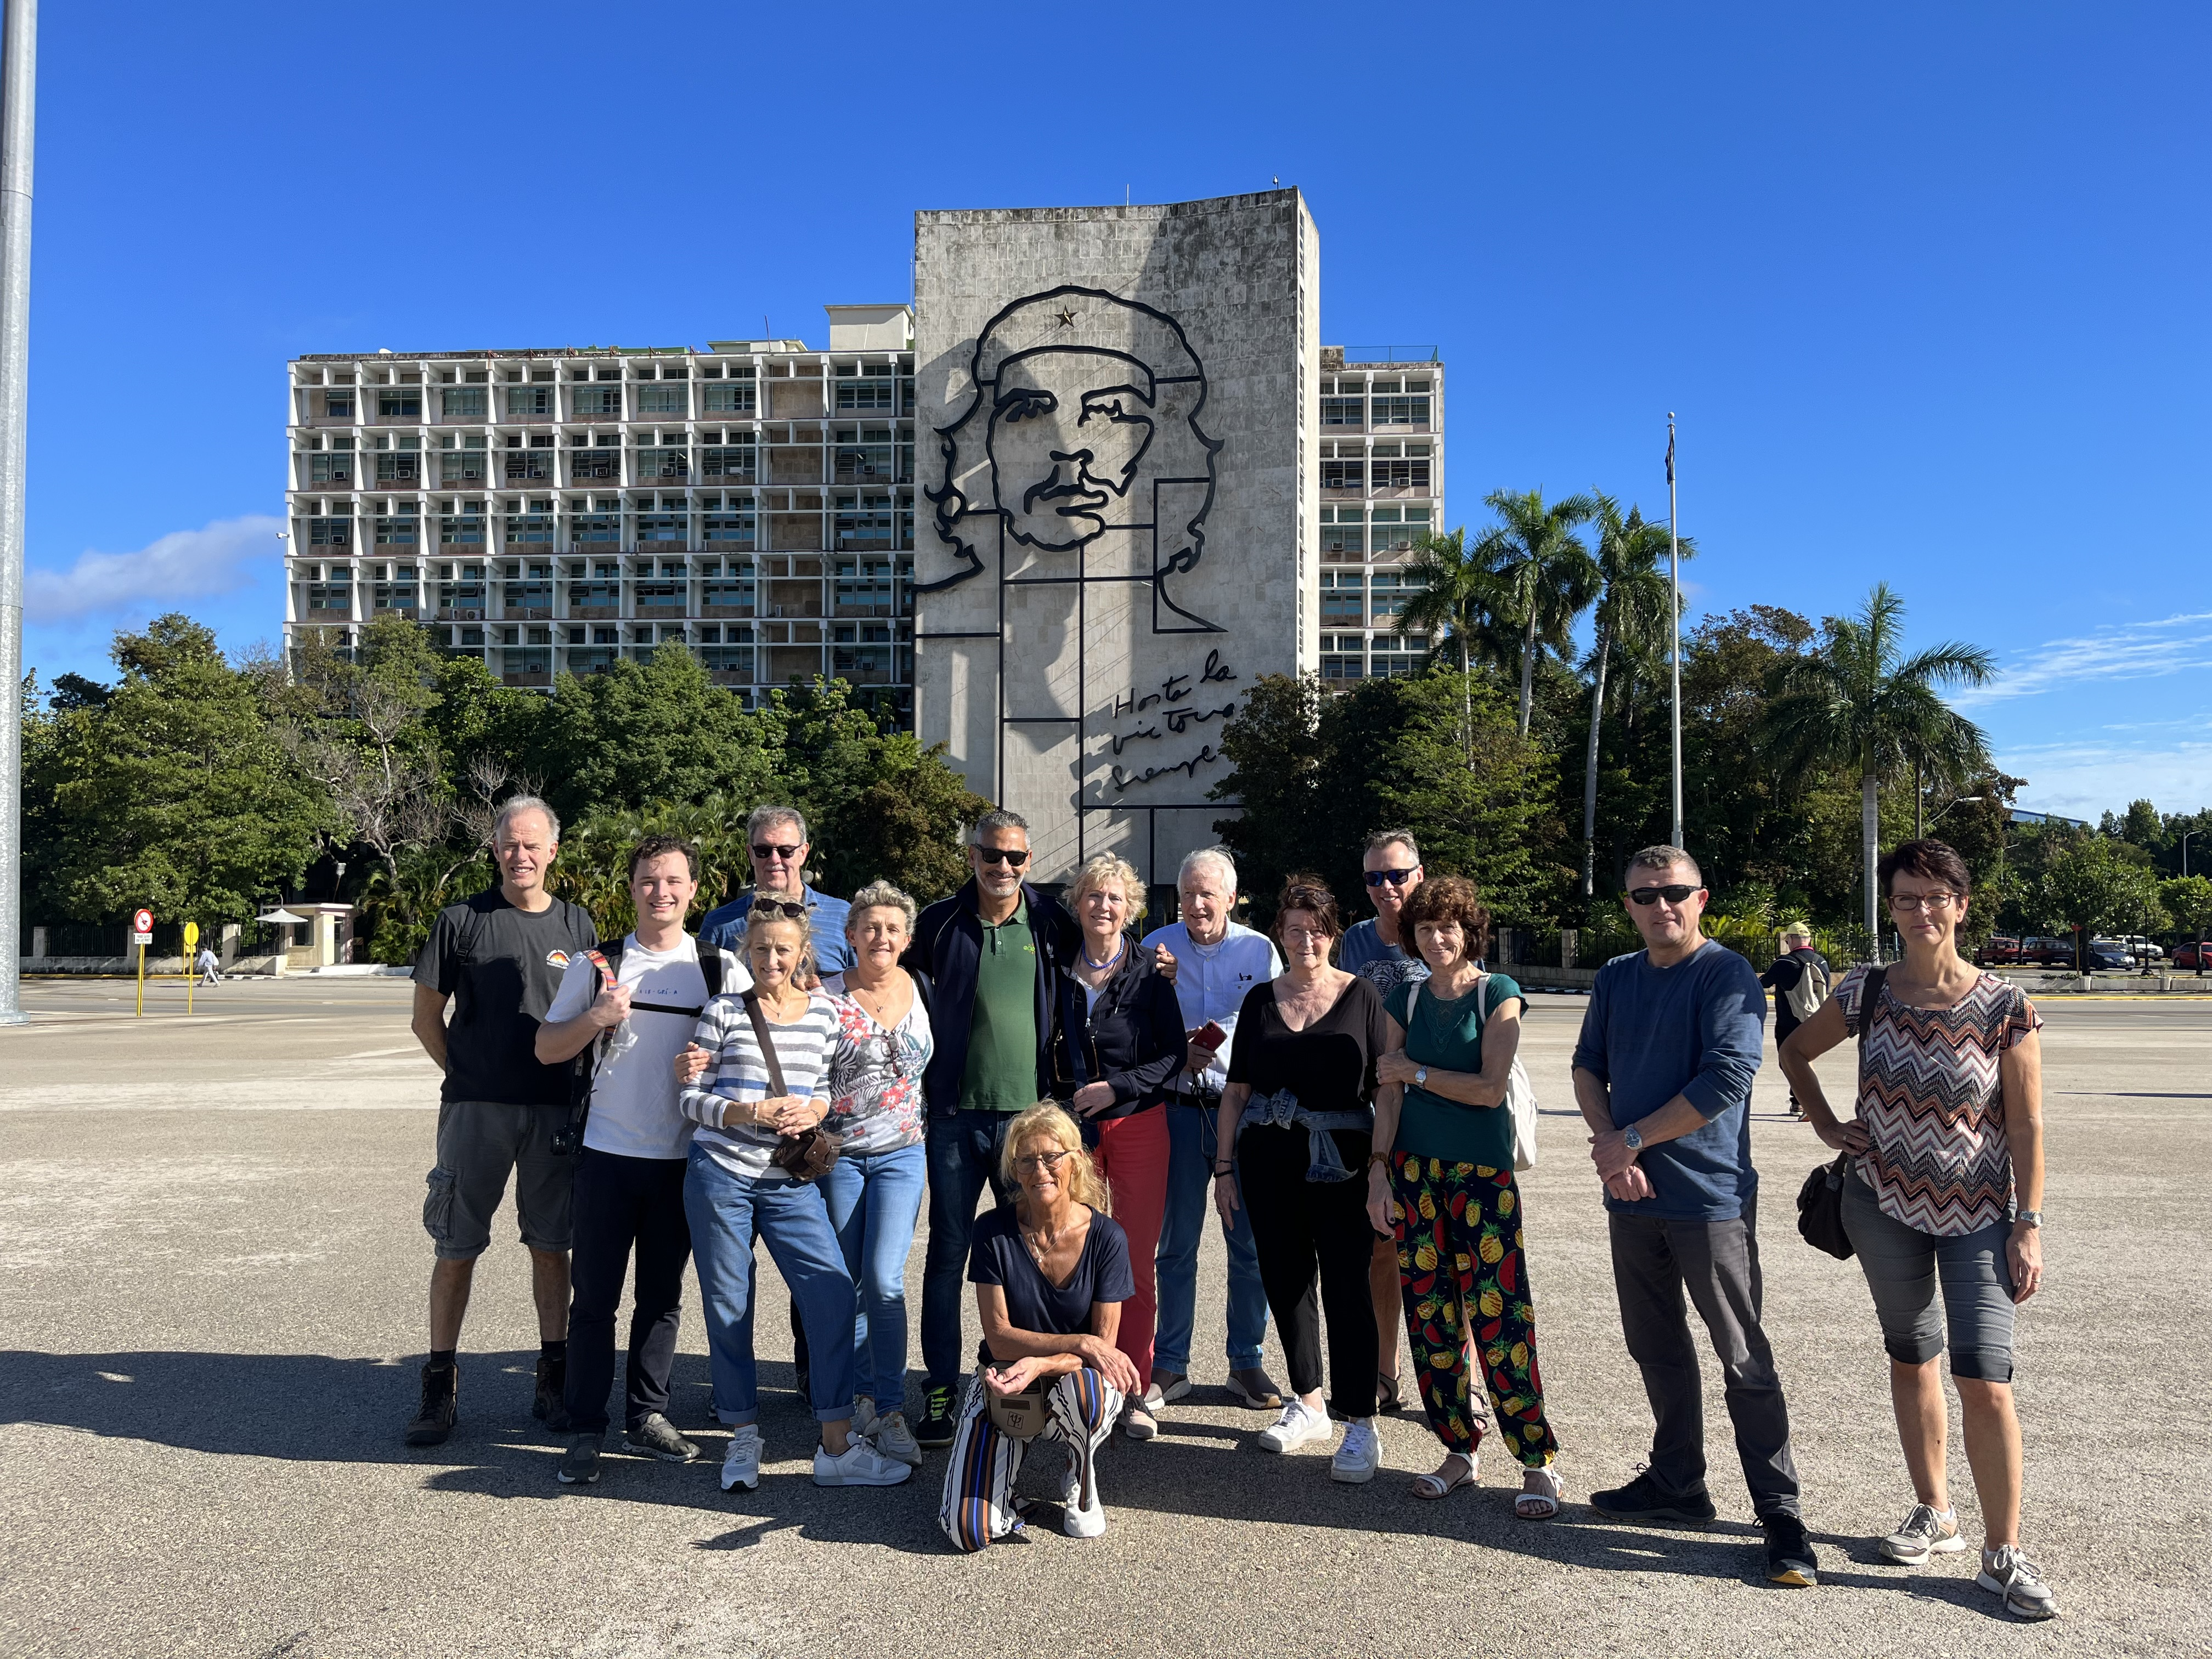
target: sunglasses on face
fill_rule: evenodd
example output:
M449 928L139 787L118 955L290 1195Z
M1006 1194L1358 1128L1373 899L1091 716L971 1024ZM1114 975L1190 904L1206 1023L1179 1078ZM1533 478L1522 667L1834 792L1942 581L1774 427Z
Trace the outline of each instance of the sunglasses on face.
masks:
M984 864L994 866L1003 863L1018 869L1026 863L1030 856L1029 851L1022 849L998 848L975 846L973 849Z
M797 858L800 849L800 844L782 845L769 843L760 843L751 845L750 851L754 857L763 861L776 860L787 861Z
M1663 898L1669 903L1680 905L1700 890L1691 884L1675 884L1661 886L1646 886L1629 890L1628 896L1636 905L1647 907Z
M1364 876L1365 884L1371 889L1379 888L1387 883L1393 887L1402 887L1413 878L1419 866L1416 866L1403 869L1390 869L1365 872Z
M794 920L805 920L807 914L805 906L802 902L761 897L756 897L750 908L755 913L769 916Z

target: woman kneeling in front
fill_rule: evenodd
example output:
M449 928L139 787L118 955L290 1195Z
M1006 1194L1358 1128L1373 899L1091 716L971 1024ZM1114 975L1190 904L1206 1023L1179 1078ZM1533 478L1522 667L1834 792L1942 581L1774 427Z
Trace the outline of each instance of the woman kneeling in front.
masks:
M1003 1140L1001 1176L1018 1190L1015 1204L975 1223L969 1268L983 1334L979 1368L963 1401L940 1508L940 1526L957 1547L972 1553L1019 1527L1012 1492L1030 1443L1005 1434L991 1419L990 1401L1042 1386L1046 1420L1036 1438L1065 1443L1073 1455L1061 1485L1064 1530L1073 1537L1097 1537L1106 1529L1093 1459L1137 1380L1133 1365L1115 1345L1121 1307L1134 1290L1127 1239L1108 1213L1111 1203L1072 1119L1056 1105L1042 1102L1018 1116Z

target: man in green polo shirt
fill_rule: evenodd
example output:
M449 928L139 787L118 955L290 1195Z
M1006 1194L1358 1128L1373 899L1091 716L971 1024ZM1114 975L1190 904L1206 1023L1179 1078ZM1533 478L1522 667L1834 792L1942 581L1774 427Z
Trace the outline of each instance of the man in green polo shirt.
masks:
M982 934L968 1052L959 1097L959 1109L1019 1113L1038 1099L1037 1056L1039 1047L1036 1008L1036 950L1026 903L1018 898L1012 913L998 924L979 915Z

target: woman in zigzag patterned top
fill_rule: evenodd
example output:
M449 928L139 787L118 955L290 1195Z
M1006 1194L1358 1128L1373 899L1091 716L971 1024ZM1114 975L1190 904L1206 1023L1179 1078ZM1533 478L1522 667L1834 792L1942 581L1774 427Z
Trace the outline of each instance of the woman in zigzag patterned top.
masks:
M2057 1612L2053 1595L2019 1546L2023 1452L2012 1391L2014 1310L2041 1286L2040 1207L2045 1176L2037 1014L2018 987L1974 967L1956 949L1969 901L1969 871L1954 849L1936 840L1905 842L1881 860L1877 874L1904 948L1904 960L1887 969L1853 968L1831 999L1783 1045L1780 1062L1818 1135L1856 1159L1842 1196L1845 1228L1866 1274L1891 1362L1891 1392L1917 1501L1902 1526L1879 1546L1887 1559L1911 1566L1966 1547L1947 1493L1945 1413L1939 1368L1948 1321L1952 1364L1985 1534L1978 1585L1999 1595L2015 1618L2045 1620ZM1810 1062L1853 1036L1861 1036L1855 1116L1839 1122L1826 1100Z

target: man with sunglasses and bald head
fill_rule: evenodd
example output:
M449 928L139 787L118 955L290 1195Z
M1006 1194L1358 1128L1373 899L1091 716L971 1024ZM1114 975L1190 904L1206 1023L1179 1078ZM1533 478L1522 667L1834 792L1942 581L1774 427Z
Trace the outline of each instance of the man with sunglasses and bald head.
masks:
M1592 1507L1619 1520L1703 1524L1717 1516L1707 1489L1700 1368L1683 1305L1686 1292L1723 1365L1725 1401L1756 1516L1765 1533L1766 1577L1778 1584L1803 1588L1817 1582L1817 1562L1803 1527L1785 1401L1761 1320L1762 1285L1756 1231L1757 1175L1751 1160L1748 1104L1761 1054L1766 1001L1756 971L1745 958L1701 934L1707 894L1698 864L1681 848L1657 845L1634 854L1625 872L1625 906L1646 948L1611 960L1598 973L1573 1058L1573 1083L1606 1196L1612 1261L1626 1343L1640 1371L1656 1425L1647 1469L1623 1487L1591 1494Z
M921 911L903 966L929 976L934 1049L925 1073L929 1219L920 1336L927 1372L922 1416L914 1426L917 1443L925 1448L951 1445L957 1426L954 1407L963 1368L962 1320L971 1231L977 1204L987 1182L1002 1208L1013 1196L998 1183L1000 1154L1006 1127L1019 1113L1047 1097L1057 963L1075 950L1079 937L1074 921L1053 898L1025 882L1030 855L1025 819L1000 808L978 819L966 850L972 878L956 893Z
M833 995L842 991L843 972L851 963L851 948L845 936L848 902L811 889L803 878L811 848L805 818L795 807L764 804L749 816L745 836L753 875L752 886L702 917L698 933L701 947L726 949L742 958L747 919L757 898L802 907L809 926L817 974L821 988Z

